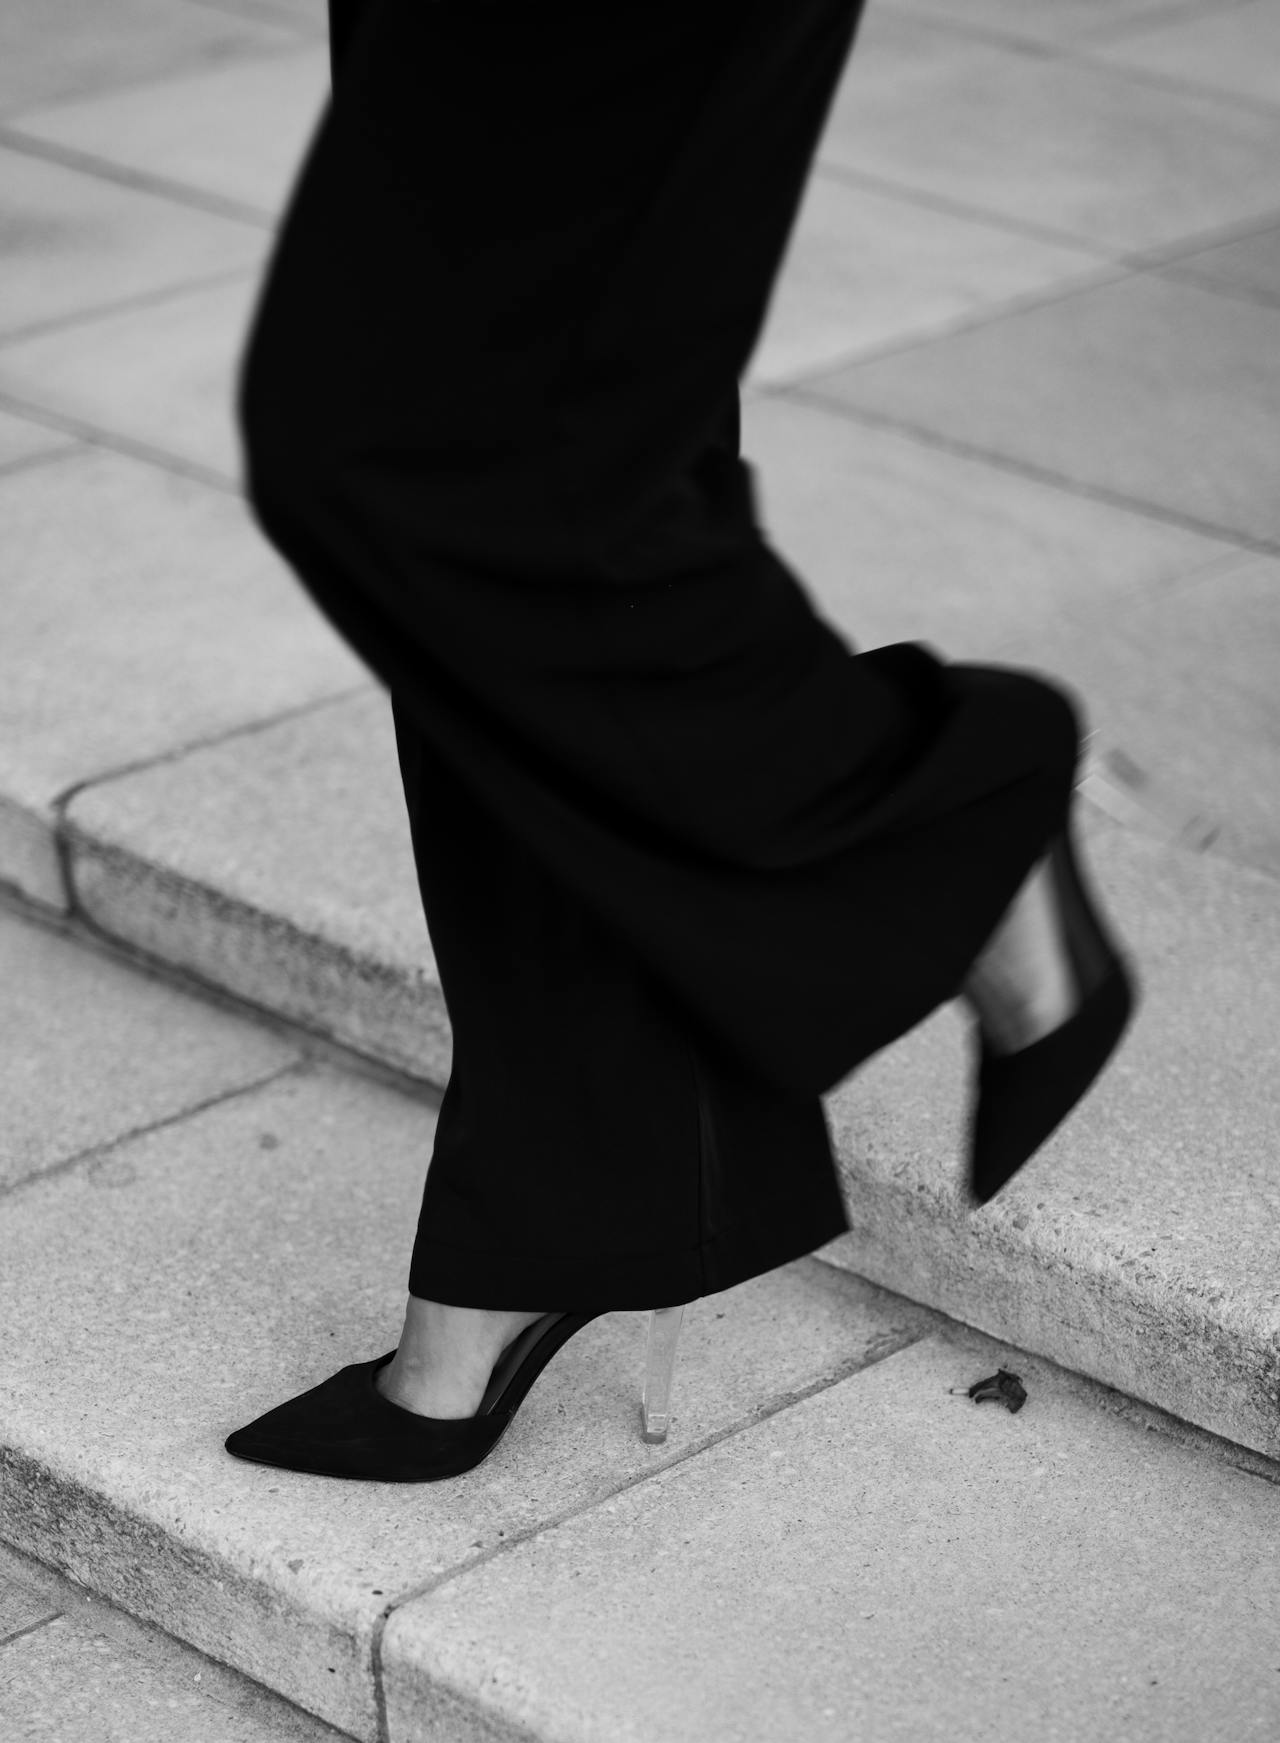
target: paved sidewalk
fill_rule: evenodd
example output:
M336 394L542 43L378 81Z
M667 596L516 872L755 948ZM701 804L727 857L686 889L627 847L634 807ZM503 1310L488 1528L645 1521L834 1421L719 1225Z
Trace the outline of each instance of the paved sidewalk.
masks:
M1280 1677L1254 1631L1272 1614L1256 1548L1273 1528L1274 1491L1228 1467L1218 1441L1280 1461L1280 898L1280 24L1269 0L873 0L836 102L745 394L743 437L771 537L856 645L921 638L950 658L1027 664L1076 686L1094 728L1080 818L1099 881L1145 982L1141 1016L1103 1082L996 1205L970 1218L956 1197L969 1062L959 1013L945 1008L828 1098L855 1226L813 1262L754 1284L693 1351L676 1460L627 1443L624 1316L573 1357L511 1450L511 1475L448 1500L329 1497L308 1525L316 1484L271 1488L222 1469L218 1432L327 1368L308 1315L320 1311L352 1360L389 1334L404 1263L385 1254L386 1214L407 1254L431 1111L404 1086L445 1082L450 1031L418 903L386 702L253 527L241 494L231 383L273 228L328 87L324 5L308 0L10 0L0 27L0 534L6 619L0 652L0 928L8 1053L0 1072L0 1291L16 1293L0 1416L0 1534L358 1736L470 1735L445 1692L543 1736L621 1737L843 1735L984 1735L975 1689L908 1725L866 1667L906 1688L921 1672L906 1560L942 1567L930 1590L951 1619L978 1567L979 1538L908 1537L887 1629L842 1655L826 1625L852 1626L851 1563L830 1564L816 1497L833 1497L840 1535L894 1536L915 1505L885 1469L895 1434L955 1437L959 1476L908 1466L930 1495L996 1456L1025 1519L1064 1445L1143 1506L1109 1520L1154 1580L1143 1460L1160 1456L1173 1642L1210 1567L1198 1519L1230 1521L1260 1582L1222 1600L1237 1686L1151 1669L1189 1729L1143 1694L1123 1722L1074 1679L1092 1649L1028 1562L1009 1590L1024 1624L1006 1735L1274 1736ZM578 1658L483 1631L523 1605L523 1580L561 1615L612 1614L633 1665ZM933 1415L1008 1345L1036 1384L1027 1411ZM812 1598L804 1556L829 1605L802 1614L839 1674L757 1653L761 1618ZM313 1138L311 1192L345 1190L349 1225L318 1232L294 1215L291 1132ZM256 1267L215 1244L190 1279L200 1206L229 1242L238 1216L267 1231ZM38 1308L61 1275L91 1303L59 1342ZM1048 1636L1077 1642L1054 1671L1077 1716L1058 1732L1043 1675ZM96 934L163 966L173 985L134 978L86 945ZM742 1498L717 1587L712 1480ZM707 1708L655 1667L693 1654L712 1668ZM204 1401L197 1357L171 1362L174 1324L221 1366ZM355 1075L320 1037L389 1067L401 1088ZM180 993L179 980L276 1014L286 1028ZM1047 1524L1043 1565L1069 1586L1068 1538ZM561 1446L556 1434L603 1407L618 1423ZM1096 1522L1098 1489L1052 1489ZM990 1494L977 1517L1016 1562ZM777 1315L797 1349L754 1348ZM856 1448L843 1478L821 1463L832 1443ZM657 1569L700 1615L664 1606ZM702 1546L675 1570L664 1537ZM295 1264L293 1302L265 1284ZM119 1397L99 1392L128 1348ZM821 1687L838 1717L797 1704ZM781 1517L796 1540L764 1552Z
M1280 1724L1280 1466L810 1258L691 1305L682 1335L668 1442L650 1447L639 1436L645 1314L619 1311L593 1323L558 1354L489 1461L439 1486L343 1483L243 1464L222 1450L228 1431L339 1368L394 1344L434 1099L372 1078L304 1036L148 976L62 929L0 911L0 1088L15 1138L0 1234L0 1521L10 1544L280 1697L275 1705L158 1637L109 1626L0 1554L0 1733L47 1743L301 1742L304 1710L366 1743L775 1743L779 1739L1133 1739L1140 1743L1270 1742ZM1027 1399L1016 1415L966 1393L1004 1366L1021 1377ZM22 1020L43 993L41 1025Z

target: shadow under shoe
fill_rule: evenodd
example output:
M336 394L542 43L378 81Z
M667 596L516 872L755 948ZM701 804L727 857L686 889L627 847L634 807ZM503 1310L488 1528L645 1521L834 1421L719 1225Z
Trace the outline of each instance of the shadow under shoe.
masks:
M1116 1048L1136 1008L1139 996L1137 976L1110 936L1087 892L1073 848L1070 818L1048 846L1047 861L1057 919L1078 1001L1072 1016L1040 1040L1009 1053L993 1052L977 1024L977 1091L971 1118L968 1194L972 1207L987 1203L1030 1158L1085 1095Z

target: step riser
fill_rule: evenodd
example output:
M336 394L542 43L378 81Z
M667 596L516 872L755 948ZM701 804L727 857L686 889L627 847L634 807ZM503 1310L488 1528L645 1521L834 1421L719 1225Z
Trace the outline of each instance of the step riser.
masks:
M1264 1328L1228 1327L1208 1312L1193 1317L1190 1299L1124 1286L1125 1272L1090 1260L1085 1230L1071 1250L1068 1237L1052 1249L1001 1221L980 1229L962 1214L893 1189L848 1165L842 1168L855 1227L823 1252L824 1258L1005 1342L1040 1355L1266 1457L1280 1459L1280 1426L1275 1407L1277 1357Z
M378 1743L371 1640L361 1631L326 1624L315 1612L294 1605L265 1576L255 1579L185 1538L180 1520L162 1522L130 1514L107 1497L58 1474L46 1463L0 1446L0 1516L3 1540L220 1662L228 1664L365 1743Z
M117 850L103 847L73 833L70 839L70 864L77 908L103 932L200 979L418 1079L444 1087L450 1073L452 1042L443 994L438 984L419 973L360 957L325 939L307 935L284 922Z

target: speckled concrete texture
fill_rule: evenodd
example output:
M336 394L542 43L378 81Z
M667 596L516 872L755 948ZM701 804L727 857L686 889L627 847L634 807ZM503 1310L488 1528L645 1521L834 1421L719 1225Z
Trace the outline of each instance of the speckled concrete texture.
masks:
M244 504L193 480L102 449L86 448L0 475L0 519L4 527L5 634L0 642L0 681L5 729L0 735L0 878L52 904L60 898L54 846L60 798L85 782L368 684L367 672L308 602L291 574L255 532Z
M4 1109L0 1141L0 1190L89 1152L99 1152L124 1137L276 1075L300 1058L296 1044L123 966L69 938L30 924L0 909L0 1102Z
M407 1595L679 1459L763 1414L887 1355L932 1329L928 1312L809 1260L695 1304L685 1317L668 1443L647 1447L639 1437L646 1314L620 1312L593 1323L556 1357L492 1458L459 1481L428 1486L338 1482L244 1464L222 1450L227 1433L343 1366L393 1349L400 1333L407 1266L433 1130L431 1108L396 1091L321 1069L290 1076L119 1147L94 1166L31 1185L0 1221L0 1512L5 1536L19 1547L362 1738L376 1737L373 1643L385 1614Z
M937 1336L775 1415L607 1503L577 1514L398 1609L382 1639L391 1743L487 1743L536 1737L547 1743L777 1743L778 1739L920 1743L1036 1738L1048 1743L1124 1737L1127 1743L1269 1743L1280 1723L1280 1591L1273 1575L1280 1537L1276 1488L1111 1414L1096 1390L981 1339ZM1006 1363L1020 1373L1029 1399L1017 1415L964 1393Z
M70 803L65 814L72 877L79 906L103 929L213 982L441 1086L447 1079L453 1043L419 895L388 699L372 687L352 698L91 788Z
M157 1630L145 1626L26 1557L0 1545L0 1723L7 1743L342 1743L345 1735Z
M1280 394L1280 309L1146 272L997 318L906 352L829 372L817 390L822 397L966 448L1215 531L1239 532L1274 549L1280 534L1275 408ZM1274 122L1280 149L1280 105Z
M957 1007L947 1007L845 1082L829 1103L854 1228L823 1255L1003 1338L1041 1353L1271 1457L1280 1455L1280 1285L1275 1262L1280 1230L1280 916L1272 878L1207 854L1202 856L1103 821L1087 821L1082 832L1098 889L1130 947L1146 992L1137 1019L1088 1097L990 1206L969 1214L958 1198L973 1046Z

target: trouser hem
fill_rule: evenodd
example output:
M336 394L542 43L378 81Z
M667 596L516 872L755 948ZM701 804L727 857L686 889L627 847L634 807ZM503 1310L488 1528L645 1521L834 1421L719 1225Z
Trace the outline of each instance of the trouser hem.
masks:
M849 1230L850 1224L842 1204L834 1199L819 1212L787 1229L766 1226L733 1228L685 1252L656 1254L542 1255L467 1250L418 1238L409 1281L410 1294L452 1305L507 1310L634 1310L677 1305L726 1290L757 1275L807 1255Z

